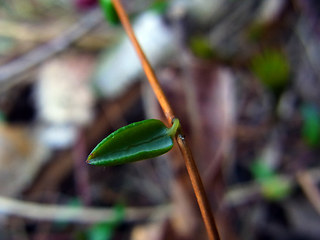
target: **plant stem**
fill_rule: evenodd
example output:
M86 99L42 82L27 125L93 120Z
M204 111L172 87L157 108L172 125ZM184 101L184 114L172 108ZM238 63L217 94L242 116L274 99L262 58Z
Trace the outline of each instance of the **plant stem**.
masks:
M169 103L158 81L152 68L141 47L138 41L137 40L129 20L128 17L119 0L113 0L113 3L118 15L121 22L128 36L132 43L141 62L143 68L151 86L160 104L169 123L170 124L172 124L173 119L175 118L173 112Z
M180 128L180 123L179 119L175 118L171 127L171 128L168 129L167 134L171 136L172 140L173 139L176 137L177 133L177 132Z
M185 140L184 136L180 132L176 139L178 143L181 152L185 160L186 167L193 187L198 203L207 232L210 240L220 240L220 238L214 218L211 209L208 199L207 199L205 190L200 176L195 162L192 155L191 151Z
M180 128L179 133L176 137L177 142L179 146L181 152L185 160L186 167L194 190L206 229L210 240L220 240L220 238L213 215L211 210L210 205L205 192L202 181L197 168L196 164L194 160L190 149L187 144ZM140 45L137 40L127 15L120 1L121 0L112 0L116 11L123 26L136 51L141 62L143 68L151 86L170 125L175 118L173 111L157 79L152 68L143 51Z

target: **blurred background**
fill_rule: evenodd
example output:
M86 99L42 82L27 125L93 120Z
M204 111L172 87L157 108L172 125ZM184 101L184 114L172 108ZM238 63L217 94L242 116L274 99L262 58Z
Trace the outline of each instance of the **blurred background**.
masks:
M208 239L183 160L176 146L168 153L155 159L113 167L99 167L86 165L85 160L95 145L113 131L127 124L149 118L157 118L166 121L142 70L134 51L120 24L112 25L105 20L96 0L0 0L0 239L26 240L71 239L105 240L110 239L154 240L171 239ZM122 0L140 42L154 68L162 87L183 127L191 147L207 192L222 239L239 240L299 239L303 240L320 239L320 195L319 191L320 171L319 157L320 135L320 2L315 0L244 0L240 1L206 0Z

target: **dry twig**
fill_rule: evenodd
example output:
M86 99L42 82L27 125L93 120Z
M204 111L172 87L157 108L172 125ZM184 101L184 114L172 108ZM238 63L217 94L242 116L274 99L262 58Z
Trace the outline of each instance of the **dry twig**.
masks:
M4 197L0 197L0 213L3 215L12 215L31 219L41 221L45 220L48 221L62 221L82 223L92 223L106 221L114 219L116 214L114 210L105 208L74 207L44 204L31 203ZM169 215L170 209L170 205L162 205L164 206L152 207L131 208L129 207L125 208L124 222L128 222L144 220L147 218L152 218L152 220L163 220Z

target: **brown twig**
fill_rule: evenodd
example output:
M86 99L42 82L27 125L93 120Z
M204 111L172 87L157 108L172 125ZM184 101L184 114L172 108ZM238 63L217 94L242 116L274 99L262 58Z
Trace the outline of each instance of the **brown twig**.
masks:
M200 209L207 231L210 240L218 240L220 239L215 222L214 218L211 211L210 205L206 196L202 181L192 155L191 151L186 142L182 133L180 132L176 138L177 142L185 160L186 167L198 202ZM172 109L157 79L152 68L143 51L140 45L137 40L126 13L122 6L120 0L113 0L113 3L122 24L136 51L141 62L143 68L151 86L160 104L169 124L173 124L172 123L175 117Z
M205 225L208 233L209 239L214 239L219 240L220 238L216 225L214 218L211 211L210 205L206 196L205 190L200 176L195 162L192 155L191 151L186 142L182 134L179 134L176 139L178 143L180 150L183 155L188 173L196 196Z

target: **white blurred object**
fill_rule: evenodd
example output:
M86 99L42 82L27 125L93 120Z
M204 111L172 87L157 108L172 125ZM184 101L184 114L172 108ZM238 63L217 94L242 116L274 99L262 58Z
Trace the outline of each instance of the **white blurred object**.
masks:
M57 149L61 149L69 147L71 147L76 140L78 135L78 129L76 126L72 125L62 125L52 124L45 127L41 127L39 130L39 139L40 141L45 143L51 147L52 148Z
M108 98L114 98L124 93L129 86L142 74L142 69L141 64L131 43L126 36L117 47L113 51L106 54L101 58L99 66L95 75L94 82L99 93ZM164 23L158 13L151 11L144 13L137 18L133 26L137 38L150 62L154 66L162 62L175 54L177 48L174 42L174 34Z
M40 118L50 123L57 124L64 124L69 123L79 125L84 125L91 121L92 116L93 96L90 87L89 80L91 76L92 64L86 57L74 56L68 56L66 57L58 58L44 64L40 71L39 78L36 89L36 97Z
M78 55L67 55L55 59L43 65L39 74L39 79L36 86L35 95L39 118L44 124L39 130L39 138L50 147L55 148L62 148L69 147L74 143L76 136L77 128L87 124L93 119L93 110L94 98L91 87L90 82L93 66L93 59L88 56L76 54Z
M265 24L273 21L279 16L283 9L287 1L285 0L265 0L261 5L256 15L256 19L257 23Z
M174 0L176 1L171 1L170 12L174 14L175 15L187 14L191 16L199 22L201 23L205 23L208 21L216 14L220 11L222 6L225 2L226 1L220 0L209 0L211 1L205 0Z

